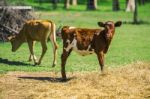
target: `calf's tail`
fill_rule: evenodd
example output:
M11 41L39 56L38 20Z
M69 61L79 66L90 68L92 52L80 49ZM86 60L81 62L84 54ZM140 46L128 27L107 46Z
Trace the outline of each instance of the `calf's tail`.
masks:
M56 42L56 27L55 23L51 22L51 31L50 35L54 36L53 37L53 41L55 42L56 48L58 48L58 44Z

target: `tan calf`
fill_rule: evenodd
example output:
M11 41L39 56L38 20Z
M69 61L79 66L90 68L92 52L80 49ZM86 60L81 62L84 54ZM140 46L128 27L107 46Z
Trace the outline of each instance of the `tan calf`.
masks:
M56 64L57 48L58 47L56 41L56 35L55 31L56 33L55 25L52 21L46 20L30 20L25 23L23 27L19 33L19 34L14 37L12 36L8 38L11 42L12 46L12 51L15 52L23 43L27 41L29 48L30 52L29 61L34 60L35 65L39 65L41 62L45 53L46 53L47 49L47 45L46 45L48 37L49 37L52 43L53 47L54 58L53 61L53 66L57 65ZM42 42L41 43L42 49L42 53L40 58L38 59L40 60L37 60L33 50L35 40L36 41Z

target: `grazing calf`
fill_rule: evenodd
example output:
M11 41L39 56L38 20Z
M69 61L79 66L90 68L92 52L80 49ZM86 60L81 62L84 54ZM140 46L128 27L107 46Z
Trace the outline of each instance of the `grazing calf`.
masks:
M95 53L96 54L99 61L100 67L101 67L101 71L103 71L104 61L104 54L107 53L108 49L112 39L115 32L115 27L117 27L121 26L122 22L119 21L115 23L111 21L109 21L104 23L102 22L98 22L98 24L100 27L104 27L104 29L91 29L79 28L75 28L67 26L65 26L63 27L61 33L62 31L63 47L63 52L61 58L61 72L63 80L67 80L66 79L65 67L66 61L72 50L76 51L78 53L83 56L89 54Z
M46 20L30 20L25 23L23 27L19 33L19 34L14 37L12 36L8 37L8 38L11 42L12 47L12 51L15 52L23 43L27 41L29 48L30 52L29 61L34 60L35 65L39 65L41 63L42 59L45 54L47 49L47 45L46 45L48 37L49 37L52 43L53 49L54 58L53 62L53 66L57 65L56 64L57 48L58 47L56 41L56 34L55 25L52 21ZM37 60L33 50L34 42L37 41L41 42L42 49L42 53L40 58L39 61Z

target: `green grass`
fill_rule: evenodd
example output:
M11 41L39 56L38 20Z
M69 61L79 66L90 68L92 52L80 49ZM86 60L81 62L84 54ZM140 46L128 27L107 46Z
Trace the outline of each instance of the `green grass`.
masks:
M138 25L128 24L124 24L120 27L116 29L116 33L114 37L109 50L105 57L105 61L106 67L117 67L139 61L148 62L150 61L150 19L149 21L150 15L149 11L150 5L150 4L146 4L145 6L139 6L139 20L140 20L146 23ZM47 11L39 11L35 12L35 15L40 19L48 19L52 20L56 23L57 27L61 25L69 25L79 27L95 28L99 28L97 24L98 21L103 21L112 20L114 21L121 20L125 22L132 22L132 13L127 13L122 10L118 12L112 12L110 6L103 7L100 9L96 11L86 11L84 10L84 6L80 5L80 7L75 10L74 10L73 6L70 10L66 11L65 10ZM58 56L58 63L56 67L54 68L51 67L53 58L52 51L52 47L49 41L48 44L48 50L40 66L33 66L33 62L27 62L29 56L29 52L28 47L26 43L21 46L19 50L15 53L11 52L11 46L9 42L5 43L0 42L0 73L4 73L8 71L54 71L59 72L60 70L60 58L62 51L62 42L59 38L57 41L59 45ZM98 61L96 55L91 55L83 57L74 52L72 52L72 53L68 59L66 66L66 70L71 72L76 71L86 71L99 70L99 66ZM35 50L35 54L39 57L41 53L41 47L40 43L37 43L34 50Z

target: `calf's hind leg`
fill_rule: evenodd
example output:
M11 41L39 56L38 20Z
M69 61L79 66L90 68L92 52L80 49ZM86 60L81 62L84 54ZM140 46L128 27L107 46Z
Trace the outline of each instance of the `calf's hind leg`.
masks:
M56 39L53 33L52 35L51 33L50 38L52 44L53 50L53 55L54 55L52 67L54 67L57 63L57 59L56 61L57 57L57 50L58 46L56 42Z

